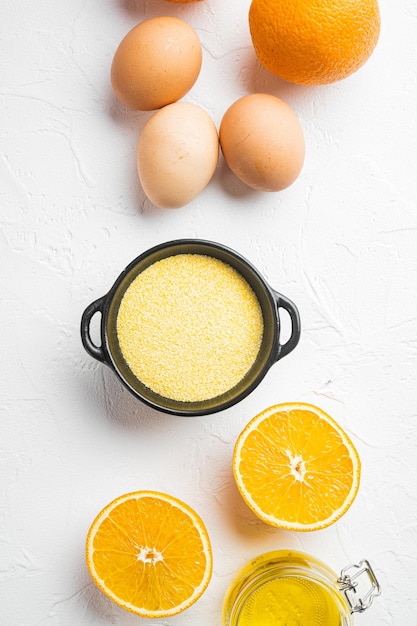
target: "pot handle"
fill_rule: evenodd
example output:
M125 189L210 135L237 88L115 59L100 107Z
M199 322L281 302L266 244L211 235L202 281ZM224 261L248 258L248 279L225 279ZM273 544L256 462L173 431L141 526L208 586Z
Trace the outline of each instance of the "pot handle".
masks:
M285 309L288 313L290 317L292 327L291 331L291 335L287 342L283 345L279 344L278 349L277 361L290 353L297 345L300 339L301 325L298 309L292 301L281 294L273 291L276 302L277 310L279 314L279 308Z
M106 296L103 296L90 304L85 310L81 319L81 338L83 346L89 355L101 362L108 363L102 345L97 347L91 339L90 330L91 318L98 312L102 313L102 306Z

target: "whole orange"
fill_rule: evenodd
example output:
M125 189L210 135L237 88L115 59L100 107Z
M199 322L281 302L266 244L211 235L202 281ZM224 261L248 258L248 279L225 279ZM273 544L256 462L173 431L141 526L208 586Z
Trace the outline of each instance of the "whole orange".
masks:
M262 65L274 74L290 82L306 85L328 84L345 78L360 68L367 60L376 46L380 31L380 14L377 0L252 0L249 12L249 24L251 36L257 57Z

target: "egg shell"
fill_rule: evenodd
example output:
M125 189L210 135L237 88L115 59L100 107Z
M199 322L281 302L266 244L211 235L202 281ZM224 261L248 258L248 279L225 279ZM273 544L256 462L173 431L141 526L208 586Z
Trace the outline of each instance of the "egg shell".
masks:
M207 112L195 104L183 102L176 102L160 109L146 122L139 139L137 151L137 170L143 190L152 203L160 208L178 208L187 204L205 188L214 174L219 159L219 142L217 129L212 119Z
M202 46L197 34L189 24L177 17L161 16L145 20L133 28L120 43L114 55L111 67L111 84L116 97L124 104L133 109L146 111L158 109L168 104L175 102L184 96L196 82L202 66Z
M304 135L296 114L288 104L279 98L268 94L251 94L241 98L231 105L222 118L219 132L221 149L226 163L238 178L247 185L257 190L268 191L279 191L291 185L298 176L304 163L305 151Z

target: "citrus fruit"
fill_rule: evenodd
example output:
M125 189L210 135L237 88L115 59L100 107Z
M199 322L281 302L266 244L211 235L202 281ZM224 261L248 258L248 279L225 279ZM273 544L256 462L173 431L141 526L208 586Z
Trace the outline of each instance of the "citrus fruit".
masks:
M107 505L98 515L90 527L86 543L86 561L91 577L102 592L123 608L138 615L151 618L172 616L186 609L202 595L210 581L212 570L212 557L210 543L206 528L198 515L188 505L169 495L152 491L139 491L120 496Z
M377 0L252 0L249 12L249 24L252 41L256 54L261 64L274 74L290 82L306 85L328 84L345 78L353 73L366 62L376 46L380 31L380 14Z
M247 504L260 519L274 526L288 530L305 531L321 529L333 523L345 513L352 503L357 493L360 480L360 459L352 441L340 426L322 410L312 405L301 403L287 403L273 406L265 410L251 420L239 436L235 446L233 461L233 470L237 486Z

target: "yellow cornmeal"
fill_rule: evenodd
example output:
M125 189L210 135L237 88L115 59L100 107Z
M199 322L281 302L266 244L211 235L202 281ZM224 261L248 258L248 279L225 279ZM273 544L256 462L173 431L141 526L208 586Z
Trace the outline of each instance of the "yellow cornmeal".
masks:
M155 263L140 273L127 289L120 305L117 321L117 335L122 354L133 373L143 384L164 397L179 401L201 401L215 397L229 390L239 382L254 363L260 347L263 331L263 317L257 298L245 279L229 265L215 258L197 254L181 254L168 257Z

